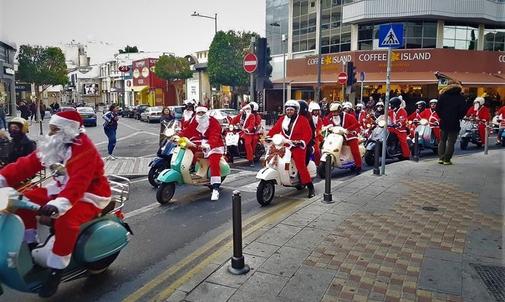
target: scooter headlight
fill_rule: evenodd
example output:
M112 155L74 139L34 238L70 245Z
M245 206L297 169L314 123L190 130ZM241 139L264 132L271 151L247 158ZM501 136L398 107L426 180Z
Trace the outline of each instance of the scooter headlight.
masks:
M386 126L386 122L384 120L380 120L379 122L378 120L378 125L379 127L384 128Z
M426 126L427 124L428 126L428 120L426 119L421 119L420 121L420 125Z

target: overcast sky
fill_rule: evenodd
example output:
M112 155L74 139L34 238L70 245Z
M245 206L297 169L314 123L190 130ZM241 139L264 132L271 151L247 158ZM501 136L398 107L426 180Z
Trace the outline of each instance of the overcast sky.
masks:
M92 64L104 61L126 45L135 45L145 51L169 51L181 56L200 50L208 49L214 33L214 20L189 16L194 10L201 14L214 16L214 12L218 14L218 30L250 30L265 35L265 0L88 0L0 0L0 40L15 42L18 46L22 44L33 44L57 46L62 43L67 43L73 40L87 45L88 55L91 56Z

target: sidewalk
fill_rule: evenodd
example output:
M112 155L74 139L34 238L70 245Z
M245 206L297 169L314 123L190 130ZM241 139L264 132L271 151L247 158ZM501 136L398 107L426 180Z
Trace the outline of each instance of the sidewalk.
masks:
M387 176L379 177L366 173L333 187L333 204L321 203L321 197L307 201L294 214L259 232L244 238L245 261L252 269L247 275L235 276L227 273L228 259L219 265L211 264L175 291L167 301L386 301L493 301L505 298L505 274L502 237L503 229L503 150L493 150L486 156L481 153L456 157L453 166L441 166L434 160L424 160L418 163L407 161L387 166ZM226 259L233 253L231 249L217 258Z

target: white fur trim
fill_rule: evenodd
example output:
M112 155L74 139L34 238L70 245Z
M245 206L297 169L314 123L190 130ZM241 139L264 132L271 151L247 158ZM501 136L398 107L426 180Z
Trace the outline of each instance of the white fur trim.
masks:
M5 176L4 178L1 174L0 177L0 188L7 187L8 187L8 184L5 178Z
M71 133L74 134L78 135L80 132L80 124L79 122L64 118L56 114L55 114L51 116L49 123L51 125L57 126L59 128L65 131L66 130L70 130Z
M195 112L208 112L208 108L203 106L198 106L197 108L196 106Z
M39 242L38 237L37 230L35 229L26 229L24 233L24 242L28 243L37 243Z
M53 234L49 239L44 246L35 249L31 252L34 262L39 265L43 267L48 267L48 260L50 256L51 253L52 255L52 249L54 245L55 237Z
M69 264L71 259L72 254L69 254L64 256L60 256L55 254L51 251L47 260L47 267L55 269L62 269L66 268Z
M210 151L206 153L204 153L204 157L207 158L212 154L225 154L225 150L224 146L220 146L222 147L218 147L210 149Z
M81 200L87 202L94 204L97 208L102 209L106 207L110 202L111 201L111 197L110 196L108 197L100 196L92 193L86 192Z
M72 205L68 199L63 197L57 197L46 204L55 206L58 210L58 217L59 217L65 214L72 206Z
M221 177L219 176L211 176L210 179L210 184L221 184Z

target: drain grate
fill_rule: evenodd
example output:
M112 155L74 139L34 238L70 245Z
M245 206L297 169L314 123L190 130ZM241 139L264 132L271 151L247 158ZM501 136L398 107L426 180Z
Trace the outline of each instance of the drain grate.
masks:
M470 264L477 272L485 284L489 291L495 298L497 302L505 302L505 267L495 266L488 266L476 264Z
M422 207L423 210L428 211L434 212L438 211L438 208L430 206L426 206Z

